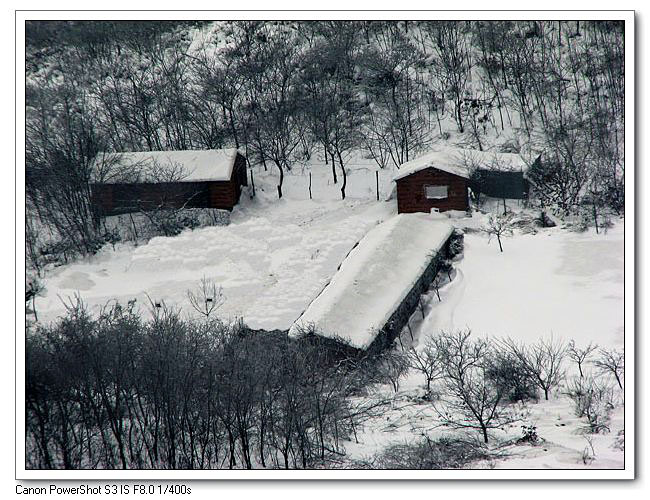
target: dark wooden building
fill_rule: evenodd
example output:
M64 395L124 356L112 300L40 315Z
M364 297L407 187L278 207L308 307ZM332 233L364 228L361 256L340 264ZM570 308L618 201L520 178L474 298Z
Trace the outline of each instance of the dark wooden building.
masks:
M503 199L527 199L529 192L529 183L522 171L497 171L485 169L477 169L472 174L469 185L473 192L494 198Z
M468 210L468 179L459 175L453 174L434 167L429 167L396 180L397 186L398 213L430 212L434 208L441 212L452 210Z
M398 213L429 212L433 209L443 212L451 210L467 211L469 204L469 189L477 190L482 189L489 191L488 196L522 198L528 191L526 182L523 176L524 162L518 155L510 153L495 153L448 147L444 147L402 165L393 179L396 183L397 191ZM478 172L480 172L481 185L476 182Z
M241 187L247 185L246 159L235 149L219 150L157 151L151 152L113 153L100 155L95 159L91 187L93 201L100 215L104 216L162 208L211 208L232 210L239 200L241 193Z

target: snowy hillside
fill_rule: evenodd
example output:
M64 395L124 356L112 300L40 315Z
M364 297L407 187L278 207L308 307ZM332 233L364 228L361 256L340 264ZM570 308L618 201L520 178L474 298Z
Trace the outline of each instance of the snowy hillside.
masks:
M27 467L168 469L337 468L623 469L625 465L625 343L624 314L624 97L625 23L620 21L350 21L80 22L50 21L27 23L26 128L26 389ZM104 225L90 186L97 155L152 157L172 168L187 160L186 180L230 180L235 150L246 157L247 182L226 226L198 227L175 206L158 205L139 216L174 214L172 235L127 242ZM398 214L396 180L429 167L471 178L474 168L525 171L531 194L527 200L493 199L463 187L463 208L442 213ZM464 238L426 294L391 348L378 353L363 351L454 230ZM442 181L428 180L410 190L413 197L455 196ZM299 340L303 328L348 342L359 350L348 356L336 343ZM202 283L216 292L200 298Z

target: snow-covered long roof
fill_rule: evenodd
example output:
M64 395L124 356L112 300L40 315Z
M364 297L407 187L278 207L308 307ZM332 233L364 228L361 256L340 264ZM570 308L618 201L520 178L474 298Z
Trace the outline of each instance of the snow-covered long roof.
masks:
M238 149L191 150L108 153L100 153L94 160L92 176L94 182L108 183L169 182L189 182L226 181L231 178Z
M524 171L528 167L520 155L512 153L502 153L487 151L482 151L444 146L401 165L399 169L393 177L394 181L398 180L428 168L435 168L465 178L469 178L471 171L476 168L505 171Z
M356 348L367 349L420 277L431 260L431 255L439 251L454 230L447 222L428 214L399 214L372 229L344 261L332 280L288 331L290 336L300 336L304 329L314 326L319 335L339 339Z

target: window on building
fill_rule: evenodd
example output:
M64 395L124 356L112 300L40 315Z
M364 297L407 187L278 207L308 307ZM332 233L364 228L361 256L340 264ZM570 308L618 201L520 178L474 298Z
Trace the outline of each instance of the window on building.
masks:
M425 195L427 199L446 199L448 196L448 186L444 185L426 185L425 188Z

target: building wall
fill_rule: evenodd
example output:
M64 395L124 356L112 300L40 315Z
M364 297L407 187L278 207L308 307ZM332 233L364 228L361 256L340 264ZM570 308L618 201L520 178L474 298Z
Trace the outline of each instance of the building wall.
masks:
M150 210L158 208L180 208L184 206L188 208L209 208L207 183L199 182L176 182L174 183L149 183L127 184L92 184L91 189L94 202L99 208L102 215L111 215Z
M451 259L458 253L462 251L463 233L454 231L438 252L431 256L427 266L421 275L408 292L402 302L393 312L386 323L382 328L366 351L370 353L377 353L390 348L408 322L410 317L417 309L422 294L426 293L440 270L442 263L447 259Z
M430 212L432 208L438 208L441 212L449 210L466 210L468 206L467 187L468 181L462 177L434 168L428 168L398 180L397 187L398 213ZM448 197L444 199L427 199L425 195L425 185L441 186L448 185Z
M528 182L525 178L523 172L513 171L496 171L484 169L477 169L470 180L469 185L473 192L495 198L506 199L527 199L529 190Z
M231 181L217 181L207 183L208 187L209 207L214 208L226 209L231 210L238 202L241 191L239 184Z

